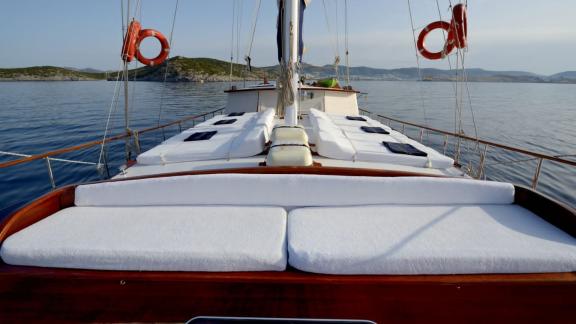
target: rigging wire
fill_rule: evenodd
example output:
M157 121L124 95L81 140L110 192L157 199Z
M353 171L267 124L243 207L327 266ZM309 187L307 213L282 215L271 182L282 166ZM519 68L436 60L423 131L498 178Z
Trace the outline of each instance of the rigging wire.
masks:
M242 17L244 0L235 0L238 1L238 9L236 13L237 14L236 25L236 64L239 65L240 49L240 38L242 26Z
M167 60L164 65L165 65L161 94L160 99L160 104L158 117L157 126L160 126L162 114L162 110L163 106L166 87L167 76L169 68L169 60ZM179 0L176 0L175 7L172 19L171 29L169 39L169 43L171 48L173 48L173 37L177 15L179 4ZM164 131L162 131L163 137L164 135Z
M411 24L412 31L413 41L417 66L418 75L419 79L418 81L419 87L419 93L422 111L423 111L424 123L427 127L428 123L428 120L426 108L424 101L422 82L423 80L421 69L420 59L417 46L417 42L415 34L413 14L412 11L411 1L407 0L407 2L409 13Z
M254 39L259 16L261 5L261 0L257 0L254 13L253 16L253 22L251 30L251 36L246 53L248 54L245 56L246 64L246 69L251 72L251 54L253 46Z
M110 128L111 130L110 124L111 118L113 114L117 109L119 101L120 85L121 75L123 72L119 67L116 78L114 89L114 93L109 107L107 119L105 124L105 128L99 155L97 166L97 170L101 172L104 165L103 161L105 152L106 141Z
M340 63L339 50L337 40L337 38L331 40L334 51L334 66L336 75L338 75L338 64ZM328 9L326 4L326 0L322 0L323 4L324 14L326 25L327 31L329 35L332 34L332 31L329 18Z
M233 0L232 3L233 7L232 5L231 34L230 55L230 73L229 78L230 88L232 88L233 69L234 51L235 34L234 29L235 25L236 13L236 4L237 2Z
M345 13L344 17L345 21L345 48L346 78L347 86L351 88L350 81L350 73L349 52L349 31L348 14L349 8L348 4L348 0L344 0L344 7Z
M336 40L336 44L337 52L338 54L336 60L335 58L336 79L339 80L340 78L340 66L339 68L340 62L340 40L339 27L339 23L338 0L335 0L335 20Z

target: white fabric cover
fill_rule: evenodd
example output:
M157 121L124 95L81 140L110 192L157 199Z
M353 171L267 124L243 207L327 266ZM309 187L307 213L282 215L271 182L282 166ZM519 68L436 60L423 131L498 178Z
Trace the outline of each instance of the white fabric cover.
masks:
M454 163L453 159L447 157L428 147L408 138L399 140L399 136L393 130L390 135L379 134L357 133L346 133L355 150L355 159L358 161L375 162L379 162L419 167L428 167L440 169L450 168ZM427 157L414 156L394 153L389 151L382 143L382 141L410 144L420 150L427 153Z
M259 114L255 119L254 124L257 126L264 126L266 130L266 141L269 141L272 131L274 127L274 120L276 113L275 109L270 108L260 113Z
M327 115L332 122L337 125L341 127L342 126L358 126L356 127L365 126L381 126L383 125L379 122L374 120L366 116L353 116L356 117L361 117L367 120L365 121L348 120L347 116L338 115L334 115L330 114L331 115Z
M245 174L214 174L155 178L81 185L76 188L75 205L80 206L212 205L239 205L292 207L305 206L339 206L385 204L511 204L514 198L514 188L511 184L495 182L454 178L410 177L356 177L319 175Z
M324 157L341 160L353 160L356 152L350 141L342 134L330 131L322 131L317 133L316 134L316 150L318 154Z
M548 223L527 210L515 205L485 205L481 206L382 206L327 208L306 208L292 210L288 216L288 244L289 264L298 269L310 272L332 274L436 274L571 272L576 270L576 239Z
M281 141L295 141L295 142L308 144L309 140L306 132L303 127L275 127L273 130L272 135L270 139L272 142Z
M201 128L212 128L226 130L239 130L243 129L246 125L254 123L257 117L257 113L245 113L241 116L228 116L227 114L223 115L218 115L210 119L198 124L190 130ZM213 125L217 122L224 119L237 119L234 123L226 125Z
M313 164L313 160L311 152L308 146L296 146L288 145L286 146L275 146L271 147L267 156L266 161L266 165L271 166L310 166Z
M419 167L443 169L452 167L454 163L452 159L439 153L433 149L413 140L383 124L368 117L363 116L367 121L353 121L346 119L346 116L329 115L313 109L309 115L309 119L312 126L313 139L319 155L333 159L370 162L377 162ZM421 157L392 153L381 143L384 141L399 143L407 143L428 154L428 157ZM370 134L361 130L361 126L381 127L391 133L389 135L381 134Z
M248 128L241 132L225 131L209 128L199 129L192 132L187 131L176 136L168 140L163 144L157 146L139 155L137 158L138 163L148 165L182 162L247 157L258 155L264 151L266 140L266 131L263 126ZM185 138L198 131L211 131L213 130L219 131L211 139L202 141L183 142Z
M74 207L65 209L11 236L3 243L0 254L7 264L48 267L113 270L210 271L281 271L285 269L287 259L285 241L286 213L282 208L260 207L178 207Z

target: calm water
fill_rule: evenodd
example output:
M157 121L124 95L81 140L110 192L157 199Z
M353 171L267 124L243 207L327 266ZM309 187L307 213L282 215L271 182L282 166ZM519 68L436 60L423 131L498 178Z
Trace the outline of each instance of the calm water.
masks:
M101 138L114 88L114 82L1 82L0 87L0 151L34 154ZM550 154L576 154L576 85L481 83L471 83L470 89L479 137ZM454 102L453 89L451 83L381 82L355 82L354 87L369 94L359 100L361 106L382 114L401 119L406 119L447 130L454 130ZM197 84L189 83L166 84L142 82L135 85L131 125L134 130L156 125L158 121L161 94L164 90L162 121L166 122L190 115L223 107L226 100L223 90L229 86L224 83ZM50 190L50 186L45 161L34 162L0 170L0 218L24 203ZM576 169L545 161L538 189L571 205L576 206ZM488 156L488 178L529 184L536 165L535 161L510 164L500 164L507 161L523 159L527 157L491 149ZM70 164L52 161L56 183L62 185L101 178L94 166ZM123 144L119 142L109 147L110 173L116 173L123 160ZM97 163L99 147L62 155L57 157ZM112 120L114 134L121 132L123 124L123 110L119 106ZM149 148L162 139L161 132L142 136L143 149ZM466 133L474 134L468 107L463 112ZM437 136L427 136L427 143L440 149L444 138ZM473 145L463 147L464 153L474 157ZM165 132L167 137L179 130L175 127ZM407 129L408 135L418 136L417 131ZM0 162L13 158L0 156Z

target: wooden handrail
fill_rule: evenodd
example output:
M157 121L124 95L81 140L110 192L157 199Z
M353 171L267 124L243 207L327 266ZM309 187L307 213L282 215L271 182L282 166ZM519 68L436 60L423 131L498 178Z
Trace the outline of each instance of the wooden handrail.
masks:
M462 134L459 134L427 126L405 121L398 119L382 115L360 108L359 110L365 113L372 114L385 119L406 125L428 130L438 133L455 137L464 139L469 140L494 147L496 147L515 152L520 153L542 159L547 160L553 161L573 166L576 166L576 161L569 160L554 156L519 148L514 147L489 141L476 138Z
M113 136L106 139L104 141L100 140L93 141L77 145L55 150L34 155L24 158L0 163L0 168L4 168L13 166L32 161L39 160L44 158L69 152L83 149L126 138L133 135L130 133L126 133ZM138 134L140 134L171 126L183 122L203 117L210 114L214 114L225 109L226 108L221 108L201 114L188 117L182 119L158 126L148 128L138 131Z

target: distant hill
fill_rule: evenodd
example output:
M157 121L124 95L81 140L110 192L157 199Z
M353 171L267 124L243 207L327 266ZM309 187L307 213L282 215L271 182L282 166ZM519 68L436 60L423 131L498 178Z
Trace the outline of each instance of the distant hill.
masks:
M0 69L0 81L44 81L48 80L53 81L71 81L94 80L104 80L106 77L105 73L90 73L72 70L64 68L49 66L38 66L34 67L5 69Z
M551 82L562 83L574 83L574 80L576 80L576 71L569 71L565 72L559 73L549 76L547 79Z
M177 56L167 61L168 70L167 72L164 65L156 66L152 67L146 66L136 69L130 71L129 75L131 80L146 81L163 81L166 72L166 80L170 82L226 81L230 80L230 63L216 59L206 58L188 58ZM232 80L236 81L245 79L250 80L260 80L265 77L274 78L277 76L277 71L271 71L261 68L253 68L251 72L247 71L245 65L237 64L233 64L232 71ZM110 73L109 79L115 78L115 73Z
M164 65L152 67L144 66L130 71L130 79L141 81L163 81L165 75L168 82L228 81L230 77L230 62L207 58L189 58L178 56L167 60L168 71ZM108 76L108 80L115 80L116 72L105 72L93 69L62 68L49 66L12 69L0 69L0 80L102 80ZM468 81L475 82L521 82L544 83L576 83L576 71L569 71L547 76L521 71L493 71L475 68L466 69ZM350 68L351 79L360 80L414 81L421 79L417 68L384 69L359 66ZM246 71L246 66L242 64L233 64L232 73L232 80L236 81L245 79L250 80L259 80L267 77L272 80L277 78L279 69L277 65L264 67L253 67L251 71ZM318 66L302 63L302 70L307 79L316 79L336 76L335 70L333 65ZM458 71L424 68L420 70L423 81L447 81L454 80L457 76ZM345 66L339 66L339 72L341 76L345 75Z

